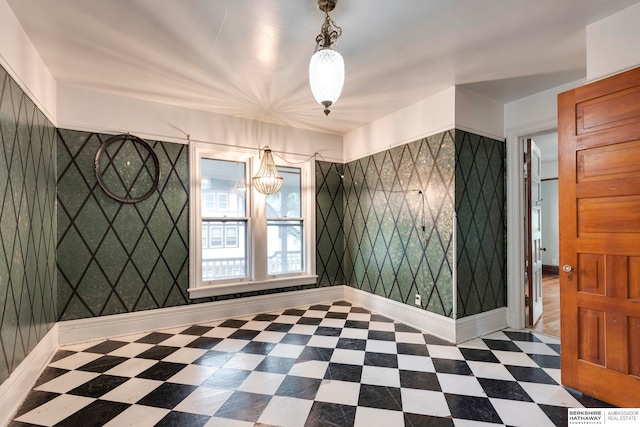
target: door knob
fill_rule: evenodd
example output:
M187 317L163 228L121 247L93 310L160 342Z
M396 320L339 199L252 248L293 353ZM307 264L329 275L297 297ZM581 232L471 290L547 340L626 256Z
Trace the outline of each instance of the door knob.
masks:
M568 265L565 265L562 267L563 271L568 273L572 271L573 270L572 266Z

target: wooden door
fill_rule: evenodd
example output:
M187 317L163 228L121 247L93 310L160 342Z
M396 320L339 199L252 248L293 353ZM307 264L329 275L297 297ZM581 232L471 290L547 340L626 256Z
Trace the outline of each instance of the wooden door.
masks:
M618 406L640 408L640 68L560 94L558 98L559 126L559 183L561 283L560 295L561 305L562 381L564 385Z
M526 241L526 252L527 290L526 305L528 313L528 322L529 326L535 325L542 314L543 309L542 290L542 251L546 249L542 248L542 224L541 209L542 205L541 188L541 155L540 150L533 140L527 138L526 145L526 163L527 171L526 176L527 210L528 214L527 221L528 237Z

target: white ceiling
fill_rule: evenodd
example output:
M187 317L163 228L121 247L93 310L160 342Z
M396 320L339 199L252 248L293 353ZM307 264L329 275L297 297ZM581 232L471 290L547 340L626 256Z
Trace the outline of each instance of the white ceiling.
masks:
M308 85L308 63L324 17L311 0L6 0L57 81L62 84L324 132L344 134L456 84L504 103L586 76L585 26L640 1L637 0L340 0L331 16L344 32L337 45L346 62L346 79L343 93L327 118L314 100Z

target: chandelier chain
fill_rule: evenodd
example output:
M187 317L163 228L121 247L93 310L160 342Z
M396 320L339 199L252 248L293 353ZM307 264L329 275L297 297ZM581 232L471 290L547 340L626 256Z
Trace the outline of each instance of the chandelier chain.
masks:
M342 28L338 26L330 17L327 10L325 13L325 18L324 22L321 27L321 32L316 38L316 51L320 49L328 48L335 43L342 33Z

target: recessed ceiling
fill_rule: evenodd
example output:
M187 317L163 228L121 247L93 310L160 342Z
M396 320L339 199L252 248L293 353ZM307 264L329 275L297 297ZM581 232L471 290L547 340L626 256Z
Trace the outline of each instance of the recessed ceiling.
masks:
M344 92L327 118L314 100L308 85L308 63L324 17L313 0L7 0L50 71L60 84L329 133L344 134L456 84L504 103L568 82L586 77L586 49L585 26L638 2L634 0L451 0L340 0L331 16L344 32L337 45L347 64Z

